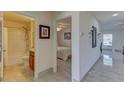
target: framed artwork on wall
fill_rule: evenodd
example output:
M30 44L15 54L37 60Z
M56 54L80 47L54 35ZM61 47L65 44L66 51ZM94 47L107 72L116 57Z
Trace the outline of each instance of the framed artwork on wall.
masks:
M65 32L64 35L64 39L67 40L71 40L71 32Z
M92 26L92 31L91 29L92 35L92 48L95 48L97 45L97 30L95 26Z
M42 39L50 39L50 26L40 25L39 26L39 38Z

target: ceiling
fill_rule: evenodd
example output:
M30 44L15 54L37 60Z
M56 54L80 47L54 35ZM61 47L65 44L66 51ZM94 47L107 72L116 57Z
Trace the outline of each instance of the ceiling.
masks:
M67 28L71 28L71 17L68 17L57 21L57 31L62 31L62 30Z
M57 26L60 27L66 28L67 27L71 26L71 17L67 17L67 18L62 19L57 22Z
M96 16L96 17L99 21L101 24L101 28L105 30L116 30L114 29L118 30L116 29L122 29L120 30L124 29L124 12L122 11L96 11L98 12L93 12L94 16ZM114 14L119 14L116 16L111 16Z
M26 16L24 16L20 14L13 12L4 12L4 20L13 21L17 22L26 23L31 22L29 21L33 20L33 18Z

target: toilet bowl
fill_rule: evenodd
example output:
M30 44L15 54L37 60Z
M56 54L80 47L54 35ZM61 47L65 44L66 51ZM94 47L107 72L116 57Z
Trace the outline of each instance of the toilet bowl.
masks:
M24 65L25 66L29 65L29 56L23 56L22 58Z

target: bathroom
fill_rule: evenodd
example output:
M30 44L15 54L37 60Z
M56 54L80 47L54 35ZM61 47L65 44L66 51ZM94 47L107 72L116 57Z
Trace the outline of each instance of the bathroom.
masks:
M3 31L4 29L3 36L4 43L3 46L3 81L19 81L17 82L26 81L31 81L33 80L34 72L34 67L33 68L31 63L28 61L33 59L30 59L30 52L34 53L35 48L34 43L34 26L35 22L33 18L26 16L13 12L4 12L3 17L4 17L3 22ZM33 67L34 65L34 63L33 62Z

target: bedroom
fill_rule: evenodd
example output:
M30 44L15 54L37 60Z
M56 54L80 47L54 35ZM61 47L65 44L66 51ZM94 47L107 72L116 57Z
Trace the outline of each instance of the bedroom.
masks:
M72 62L71 61L72 57L71 50L71 17L67 17L67 18L62 19L58 21L57 22L57 72L61 73L63 75L69 80L71 80L71 66Z

